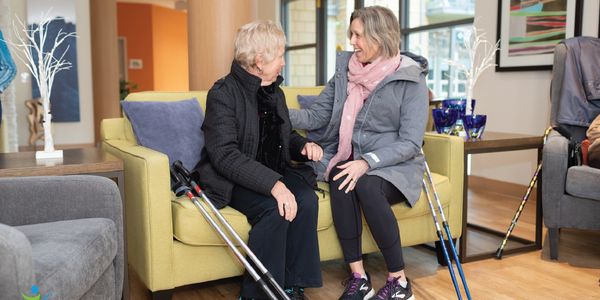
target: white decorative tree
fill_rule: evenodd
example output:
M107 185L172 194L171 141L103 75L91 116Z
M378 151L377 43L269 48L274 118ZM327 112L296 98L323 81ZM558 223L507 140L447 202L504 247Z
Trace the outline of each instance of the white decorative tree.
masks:
M480 75L487 69L496 65L493 61L496 51L499 50L500 39L494 44L490 42L486 39L486 35L483 30L479 30L476 26L476 22L474 22L470 33L463 39L463 44L468 55L469 56L470 66L467 66L459 62L450 60L449 64L457 68L459 73L463 73L467 82L466 97L467 102L473 98L473 89Z
M58 158L62 157L62 150L55 150L51 127L52 115L50 109L50 98L53 84L56 74L61 71L70 69L72 64L63 58L69 49L68 45L62 52L57 50L60 45L64 43L67 38L76 37L75 32L65 33L61 28L53 40L48 35L48 27L52 21L62 19L59 17L50 17L50 11L42 14L39 25L30 27L17 17L18 25L13 20L13 28L17 42L8 42L17 50L16 55L27 67L35 79L38 86L43 107L44 151L36 151L36 158Z

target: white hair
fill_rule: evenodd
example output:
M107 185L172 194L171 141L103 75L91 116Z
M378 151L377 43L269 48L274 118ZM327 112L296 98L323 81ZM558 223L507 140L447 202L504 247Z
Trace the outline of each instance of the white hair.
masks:
M272 21L256 21L242 26L237 32L234 43L234 60L246 69L256 65L256 56L260 54L264 62L268 63L274 60L277 56L279 48L285 47L286 40L284 33L280 25Z

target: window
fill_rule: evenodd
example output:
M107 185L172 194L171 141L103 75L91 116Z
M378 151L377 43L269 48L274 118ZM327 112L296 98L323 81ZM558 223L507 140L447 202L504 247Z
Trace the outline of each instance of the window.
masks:
M285 85L304 86L322 85L335 74L335 51L352 50L347 37L347 29L351 13L357 7L380 5L391 9L400 19L401 31L403 35L401 48L428 58L430 69L427 82L429 87L437 98L465 97L466 82L448 62L450 60L465 64L469 63L468 56L462 43L466 33L470 30L474 15L475 0L299 0L282 0L282 21L288 41L286 49L286 66L284 70Z
M316 85L317 64L317 15L314 0L282 0L283 25L287 40L286 52L285 55L286 65L283 71L285 80L285 85L302 86L312 86Z
M401 30L403 34L403 44L401 48L428 58L430 67L427 83L429 88L437 98L465 97L466 93L466 82L464 76L460 74L449 64L449 60L468 65L470 64L468 54L463 44L466 33L470 31L473 21L475 0L431 0L427 1L413 0L402 0L401 15Z

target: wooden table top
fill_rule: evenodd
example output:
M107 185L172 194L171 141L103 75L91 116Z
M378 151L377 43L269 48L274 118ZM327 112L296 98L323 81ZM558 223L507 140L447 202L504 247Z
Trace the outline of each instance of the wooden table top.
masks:
M530 149L541 148L543 145L543 135L533 135L510 133L488 131L484 131L482 138L477 140L465 140L464 147L466 153L477 153L490 152L509 151L525 149Z
M89 174L107 172L123 171L123 162L114 156L98 148L80 148L78 149L67 149L63 150L63 159L50 159L36 160L34 152L0 153L0 177L40 176L57 175Z

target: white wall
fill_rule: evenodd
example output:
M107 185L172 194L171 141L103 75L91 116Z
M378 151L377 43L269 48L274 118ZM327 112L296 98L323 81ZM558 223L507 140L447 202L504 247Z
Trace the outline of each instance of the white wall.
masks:
M93 143L94 139L93 122L93 103L92 82L90 29L89 0L75 0L77 34L78 38L77 43L77 53L80 111L80 122L69 122L59 123L53 122L54 141L56 145L73 144L88 144ZM19 146L24 146L28 145L29 134L27 118L28 111L24 104L26 100L31 99L31 76L27 82L22 82L20 74L26 71L25 67L20 63L17 78L13 82L16 86L16 102L18 142ZM23 20L27 19L26 0L10 0L14 14ZM48 1L48 8L52 4ZM9 29L3 28L3 30L13 30ZM37 144L43 144L41 141Z
M477 112L488 115L486 130L493 131L510 132L537 135L542 135L544 131L549 125L550 103L549 95L551 76L551 71L503 72L486 71L479 80L474 91L474 97L477 101ZM472 174L489 178L527 185L537 166L535 149L493 154L478 154L472 156ZM497 12L497 1L481 0L476 0L476 17L479 27L485 30L489 37L496 38ZM585 0L584 6L582 34L597 37L600 0Z

